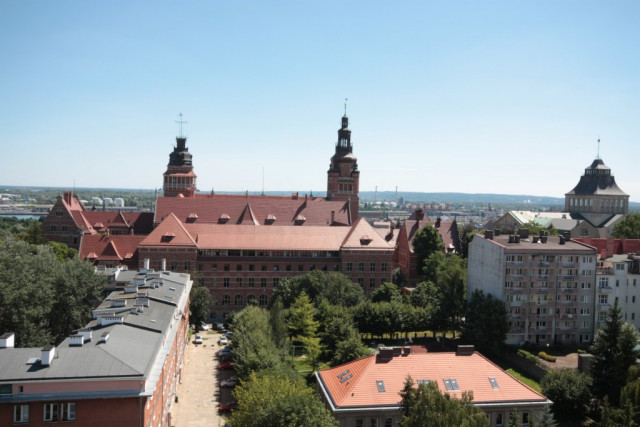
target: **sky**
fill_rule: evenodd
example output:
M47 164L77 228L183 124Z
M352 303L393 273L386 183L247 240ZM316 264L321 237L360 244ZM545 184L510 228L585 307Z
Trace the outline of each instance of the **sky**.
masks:
M2 149L0 156L0 185L150 189L159 187L179 130L177 121L181 112L200 191L325 191L327 174L346 102L363 191L496 193L562 197L578 183L580 175L599 153L631 200L640 202L640 3L636 1L273 1L60 1L4 0L0 2L0 122Z

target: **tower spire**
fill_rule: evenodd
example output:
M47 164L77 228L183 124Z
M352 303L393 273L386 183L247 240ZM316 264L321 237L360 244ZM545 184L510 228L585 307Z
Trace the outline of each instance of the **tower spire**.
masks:
M348 115L347 114L347 104L348 98L345 98L344 111L344 116Z
M600 137L598 137L598 141L597 139L598 144L597 159L600 159Z

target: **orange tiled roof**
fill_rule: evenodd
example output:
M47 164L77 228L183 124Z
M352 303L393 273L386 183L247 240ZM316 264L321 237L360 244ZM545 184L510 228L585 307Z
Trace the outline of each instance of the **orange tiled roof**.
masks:
M167 217L140 243L140 246L196 246L196 242L190 233L186 230L185 226L173 213L169 213Z
M127 259L127 255L131 255L135 254L139 243L146 237L142 235L114 235L106 236L96 234L83 237L78 257L82 260L86 259L109 260L120 260Z
M415 384L418 380L429 380L436 383L440 391L449 393L454 397L460 398L463 391L473 391L473 403L477 405L496 403L521 402L547 402L547 398L520 382L477 352L466 356L449 353L412 353L408 355L397 356L385 362L377 362L376 355L317 372L324 393L333 406L339 409L362 407L397 406L401 401L399 394L408 375L412 376ZM447 391L444 384L444 379L455 379L459 386L459 391ZM383 381L385 392L378 392L377 381ZM498 388L494 389L488 378L495 378Z
M367 221L362 218L359 218L354 225L350 234L343 244L343 248L354 249L362 248L371 249L393 249L394 245L386 241Z
M183 198L177 197L158 197L156 207L155 222L159 224L169 213L173 212L180 221L185 222L189 215L195 212L198 216L196 223L217 223L222 215L230 215L227 224L247 223L247 211L249 209L254 223L264 225L296 225L296 219L300 214L305 218L304 226L317 225L330 225L332 213L334 211L334 225L350 225L350 217L347 203L343 201L328 201L322 198L263 196L220 195L213 194L206 197Z

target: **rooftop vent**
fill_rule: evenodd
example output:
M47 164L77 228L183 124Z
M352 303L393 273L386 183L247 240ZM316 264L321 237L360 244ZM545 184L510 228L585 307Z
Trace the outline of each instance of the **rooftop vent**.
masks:
M163 242L170 242L175 236L175 234L170 232L167 232L162 235L161 240Z
M379 362L386 362L392 360L394 355L394 349L391 347L380 347L379 350L376 360Z
M124 299L116 299L111 301L111 307L113 308L122 307L126 307L127 303L128 302Z
M533 236L533 243L539 243L540 237L538 236Z
M109 332L104 332L101 336L100 340L98 341L101 343L106 343L108 341L109 337Z
M218 223L223 224L227 223L230 219L230 217L228 214L224 213L219 217L218 222Z
M99 320L101 326L105 326L113 324L123 324L124 322L124 317L122 316L102 316Z
M133 283L129 283L131 284L125 285L124 289L124 293L126 294L135 293L138 291L138 285Z
M565 240L564 236L559 236L559 244L561 245L565 245Z
M7 332L0 336L0 348L14 348L15 336L15 334L11 332Z
M198 215L195 213L190 213L187 217L187 221L188 223L192 223L196 221L198 219Z
M88 342L92 340L92 330L90 329L81 329L77 331L76 330L76 335L82 335L84 338L84 342Z
M494 236L494 232L491 230L485 230L485 236L484 234L485 239L492 240L493 240Z
M46 366L50 366L52 361L56 355L56 351L55 346L51 345L49 345L41 350L41 365Z
M83 346L84 342L84 336L79 334L75 334L77 335L71 335L69 338L69 346Z
M361 235L360 241L361 245L367 245L371 243L372 242L372 238L367 235L363 235L362 237Z
M548 240L548 236L547 235L544 235L540 236L540 239L541 243L546 244Z
M521 228L519 231L519 237L523 238L524 239L529 238L529 233L530 233L529 229L525 228Z

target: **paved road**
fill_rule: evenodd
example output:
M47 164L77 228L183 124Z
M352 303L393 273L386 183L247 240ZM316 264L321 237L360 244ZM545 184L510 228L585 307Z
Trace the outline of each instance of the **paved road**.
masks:
M187 347L181 382L178 387L178 403L173 405L172 425L177 427L198 426L225 426L225 419L217 413L220 400L226 402L231 400L231 392L227 389L220 390L219 382L233 375L231 371L218 371L217 367L218 363L215 353L220 347L218 343L219 333L210 331L202 333L204 340L203 345L195 345L192 340Z

